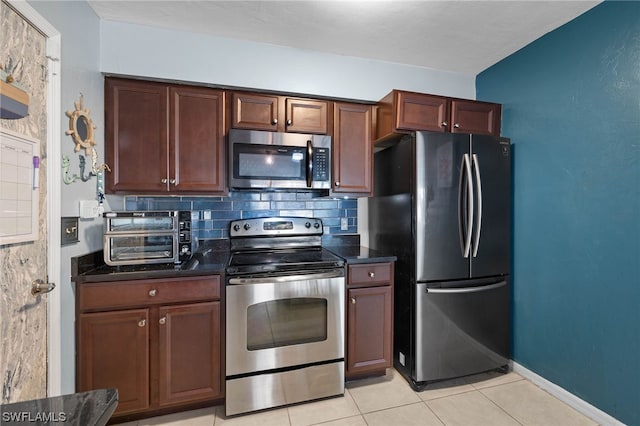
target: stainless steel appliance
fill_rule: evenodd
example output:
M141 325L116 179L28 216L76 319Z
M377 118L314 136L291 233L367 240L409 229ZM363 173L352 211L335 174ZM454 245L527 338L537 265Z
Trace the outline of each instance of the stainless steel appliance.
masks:
M191 257L194 246L194 240L191 234L191 211L113 211L103 213L104 223L104 260L106 264L111 266L168 263L180 264Z
M345 287L344 260L321 248L322 224L321 219L284 217L232 221L230 226L231 256L226 271L226 416L336 395L344 394L344 323Z
M404 137L375 153L375 196L369 200L370 246L396 254L395 301L394 364L415 389L421 389L431 382L497 369L505 370L510 356L510 286L509 282L511 210L510 140L478 135L418 132Z
M273 132L238 129L230 129L229 134L229 187L235 189L277 189L281 190L292 189L330 190L331 174L331 136Z

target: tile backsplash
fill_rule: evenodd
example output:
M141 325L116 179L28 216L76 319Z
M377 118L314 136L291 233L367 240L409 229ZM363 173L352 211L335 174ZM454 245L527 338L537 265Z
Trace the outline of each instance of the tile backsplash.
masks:
M218 197L192 196L125 196L125 209L129 211L134 210L192 210L192 228L198 239L211 239L228 238L229 223L233 220L259 217L282 216L317 217L323 220L325 234L357 234L357 199L313 198L312 193L298 192L232 192L227 196ZM347 218L348 230L341 230L341 218Z

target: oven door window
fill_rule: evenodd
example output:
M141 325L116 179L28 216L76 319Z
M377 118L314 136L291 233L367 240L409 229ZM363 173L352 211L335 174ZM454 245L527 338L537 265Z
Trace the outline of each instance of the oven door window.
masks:
M247 349L250 351L323 341L327 339L327 300L323 298L288 298L263 302L249 306L247 310Z
M234 152L233 161L234 178L239 179L291 180L306 180L306 156L305 149L301 147L287 146L280 146L249 144L234 144L233 147Z
M120 236L110 237L110 259L113 261L126 261L165 260L170 260L174 258L174 241L175 237L171 234L160 234L156 235Z

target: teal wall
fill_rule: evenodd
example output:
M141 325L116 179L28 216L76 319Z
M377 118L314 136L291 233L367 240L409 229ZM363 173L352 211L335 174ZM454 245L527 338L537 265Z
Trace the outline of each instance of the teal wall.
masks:
M511 138L514 145L513 357L515 361L627 424L640 426L640 2L606 1L560 28L546 35L478 75L476 80L477 98L503 104L502 134Z

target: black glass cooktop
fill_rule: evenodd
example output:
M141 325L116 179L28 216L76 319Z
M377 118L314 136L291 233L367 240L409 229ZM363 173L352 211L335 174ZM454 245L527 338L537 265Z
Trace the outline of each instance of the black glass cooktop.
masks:
M226 272L230 274L238 274L266 272L279 272L300 270L319 269L331 268L344 266L344 260L327 250L320 248L315 248L311 249L287 249L241 252L232 253Z

